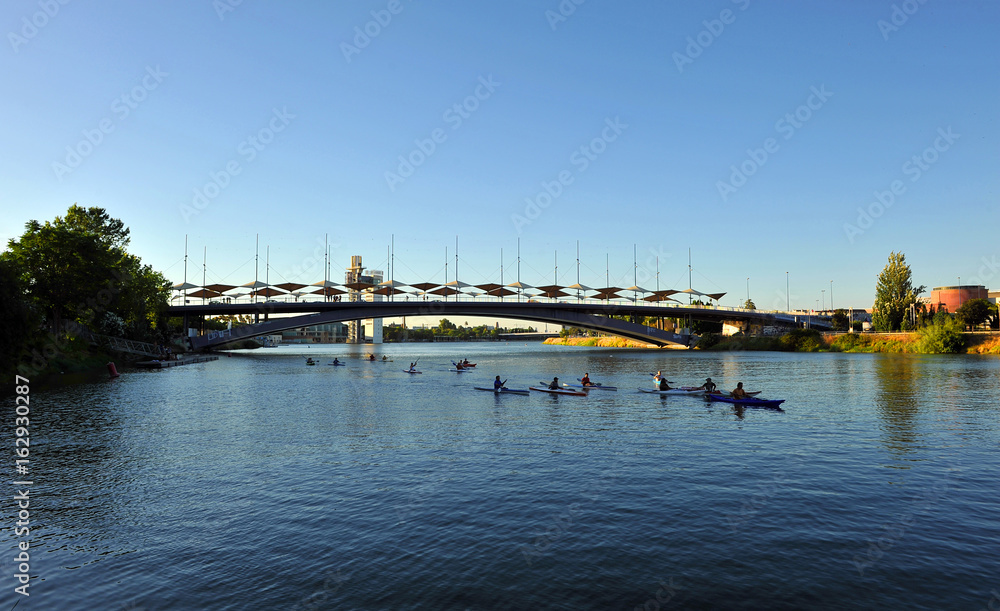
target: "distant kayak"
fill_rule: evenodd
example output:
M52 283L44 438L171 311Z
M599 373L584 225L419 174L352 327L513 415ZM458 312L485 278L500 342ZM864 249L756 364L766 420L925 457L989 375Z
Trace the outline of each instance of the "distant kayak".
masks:
M517 389L503 388L496 390L491 387L474 387L474 389L482 391L494 392L496 394L509 394L526 395L530 394L528 390L524 389Z
M421 371L413 370L402 370L406 373L415 374L419 374L423 373Z
M579 396L586 396L588 393L581 391L573 390L562 388L564 389L551 389L547 387L541 387L531 386L530 390L549 393L550 394L555 394Z
M760 399L753 397L749 397L741 399L735 399L731 397L716 395L709 395L709 400L714 401L723 402L738 405L777 408L786 400L774 400Z
M703 389L691 388L674 388L666 390L651 389L645 388L638 388L640 392L664 395L698 396L703 395L707 392Z
M332 363L334 362L332 362L327 364L329 366L346 366L346 363L340 362Z
M464 369L449 369L449 371L454 372L462 373L463 372L469 372L472 370L463 368Z

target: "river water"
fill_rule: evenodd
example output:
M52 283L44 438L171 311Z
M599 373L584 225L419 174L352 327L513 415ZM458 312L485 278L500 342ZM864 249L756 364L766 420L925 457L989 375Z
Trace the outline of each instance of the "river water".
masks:
M15 595L14 485L4 496L1 604L29 609L960 609L1000 608L1000 419L997 401L1000 361L994 357L843 354L730 353L554 347L536 344L460 343L369 346L300 346L240 352L218 361L159 371L126 371L120 378L31 394L31 597ZM726 390L741 381L767 398L785 398L784 411L743 409L690 397L665 397L637 392L659 368L675 383L698 385L709 375ZM519 388L557 376L569 382L585 373L619 391L592 391L589 396L499 396L471 389L500 375ZM473 373L449 373L450 360L465 356L480 364ZM13 409L8 409L0 443L13 447ZM395 358L389 363L361 361L367 351ZM348 367L325 366L334 355L347 360ZM420 376L401 371L417 358ZM305 366L304 356L319 358L321 365Z

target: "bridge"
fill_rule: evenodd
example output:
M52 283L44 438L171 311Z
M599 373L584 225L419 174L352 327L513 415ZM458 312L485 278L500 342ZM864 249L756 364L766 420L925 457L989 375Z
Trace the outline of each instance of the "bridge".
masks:
M167 313L171 316L189 316L250 315L262 322L190 338L192 349L198 351L211 349L231 342L302 327L375 318L392 318L408 316L454 316L459 315L514 319L571 326L608 333L659 346L675 345L690 346L697 336L667 331L639 323L644 318L680 318L712 322L748 323L769 326L801 326L802 315L723 307L642 305L627 303L555 303L465 300L445 301L412 301L283 302L272 301L261 303L211 303L200 305L169 306ZM829 328L829 320L812 318L811 327ZM285 315L274 319L270 315Z

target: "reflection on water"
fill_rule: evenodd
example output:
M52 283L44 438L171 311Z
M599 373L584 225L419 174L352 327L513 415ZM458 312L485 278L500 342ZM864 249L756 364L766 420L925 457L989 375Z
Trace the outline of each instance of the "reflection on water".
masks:
M919 439L919 397L927 392L919 376L926 368L920 367L919 361L909 355L879 354L873 361L876 385L874 394L875 406L881 422L881 429L885 445L891 453L898 456L912 454L918 450L915 446Z
M633 608L649 600L661 581L672 585L672 608L970 608L989 598L990 580L1000 573L1000 512L995 501L1000 429L996 415L997 360L879 355L667 352L473 344L290 348L254 351L213 362L156 372L126 372L119 380L37 393L32 399L38 463L33 465L39 502L31 546L39 559L31 609L149 608L164 609L325 608ZM709 376L726 391L738 383L785 401L783 412L641 393L659 368L678 385L699 385ZM620 391L593 391L590 396L500 396L472 390L499 375L515 388L554 377L569 381L586 373ZM447 371L458 353L479 361L479 371L460 375ZM348 359L347 367L304 366L306 356ZM395 357L394 363L366 363L359 357L373 351ZM889 524L891 549L870 548ZM400 371L419 358L421 376ZM861 576L851 561L857 555L867 563ZM0 429L0 443L10 444L11 431Z

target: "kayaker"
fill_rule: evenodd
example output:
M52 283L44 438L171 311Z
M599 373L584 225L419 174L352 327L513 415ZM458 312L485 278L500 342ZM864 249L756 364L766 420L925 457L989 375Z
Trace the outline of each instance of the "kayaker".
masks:
M380 360L385 361L387 361L388 360L386 355L383 355L382 359Z
M581 380L582 385L585 386L592 386L593 384L589 377L589 373L585 373L582 379Z
M409 367L410 372L411 371L415 370L416 362L412 362Z
M339 365L340 361L339 363L338 357L337 359L336 356L333 362L334 365Z
M552 382L548 385L548 389L552 390L556 390L560 388L559 387L558 377L554 377Z
M710 393L714 393L717 388L717 384L713 383L711 377L706 378L706 382L699 388L704 390Z
M661 391L671 390L665 377L661 377L659 380L659 384L658 389Z
M308 357L306 363L309 364L313 364L314 362L312 358L310 357L309 359Z
M371 361L375 361L376 359L373 353L369 355L369 360Z
M501 390L503 387L503 383L500 379L500 375L497 375L494 382L494 390L497 391Z
M748 396L746 391L744 390L742 382L739 382L736 389L730 392L733 399L746 399Z
M456 362L455 364L456 366L456 370L458 370L460 371L465 369L461 362Z

